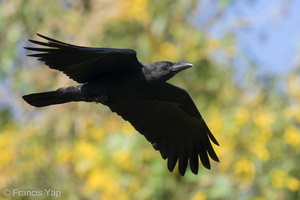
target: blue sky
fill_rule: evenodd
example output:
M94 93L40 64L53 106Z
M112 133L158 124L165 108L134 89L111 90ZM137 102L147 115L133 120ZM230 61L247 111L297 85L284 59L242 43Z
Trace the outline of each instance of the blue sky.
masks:
M285 75L299 66L300 40L300 0L244 0L242 1L232 1L218 22L208 31L210 35L217 38L229 33L234 34L237 44L238 53L233 62L239 75L246 73L255 62L258 76L268 76ZM201 25L206 18L216 11L218 6L215 0L202 0L199 5L203 7L201 10L206 12L200 14L197 19L197 23Z

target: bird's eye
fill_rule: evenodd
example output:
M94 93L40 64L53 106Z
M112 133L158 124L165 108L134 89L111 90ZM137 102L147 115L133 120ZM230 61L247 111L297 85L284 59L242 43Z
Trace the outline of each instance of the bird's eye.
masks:
M169 63L163 63L162 67L165 71L166 70L169 68Z

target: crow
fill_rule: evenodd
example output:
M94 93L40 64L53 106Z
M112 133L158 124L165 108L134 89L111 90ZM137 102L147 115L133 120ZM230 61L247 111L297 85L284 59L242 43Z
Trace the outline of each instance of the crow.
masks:
M180 175L184 176L189 162L192 173L197 174L199 167L199 157L202 164L205 168L210 169L210 162L209 157L215 161L220 162L212 146L211 141L215 144L219 145L217 141L209 129L190 96L185 90L166 82L177 73L193 66L190 62L176 62L162 61L151 63L142 63L138 61L136 51L129 49L103 48L96 48L73 45L66 43L38 34L36 34L48 42L44 42L33 40L28 40L37 45L41 45L43 48L29 47L24 48L38 53L27 55L36 57L46 65L53 69L61 71L81 85L60 88L53 91L24 95L23 99L29 104L36 107L42 107L51 105L82 101L100 103L109 107L111 111L116 113L128 122L152 144L153 148L161 153L162 158L167 160L167 167L171 173L178 162L178 170Z

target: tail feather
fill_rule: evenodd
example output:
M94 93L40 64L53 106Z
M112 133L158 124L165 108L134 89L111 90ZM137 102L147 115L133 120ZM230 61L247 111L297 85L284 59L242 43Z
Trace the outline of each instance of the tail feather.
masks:
M72 100L65 98L64 98L56 91L48 91L50 92L37 93L26 95L25 94L22 98L29 104L36 107L41 107L58 104L66 103L72 101Z

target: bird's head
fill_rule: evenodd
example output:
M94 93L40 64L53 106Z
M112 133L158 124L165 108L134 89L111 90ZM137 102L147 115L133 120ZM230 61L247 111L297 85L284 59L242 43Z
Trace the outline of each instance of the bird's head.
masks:
M189 68L193 66L191 63L187 62L182 62L184 61L173 63L174 62L164 61L161 61L157 62L149 64L145 64L145 67L143 68L143 72L148 82L154 82L158 81L160 82L164 82L173 77L174 75L183 70Z

